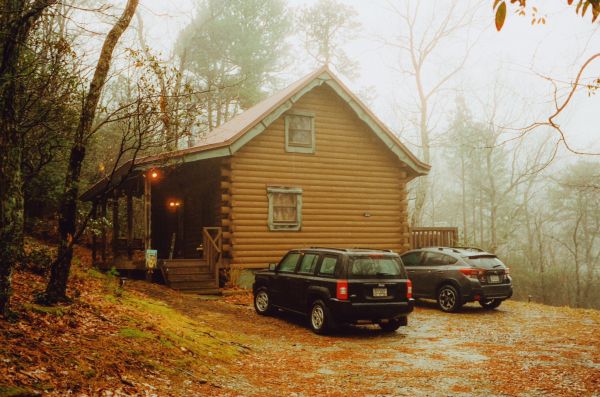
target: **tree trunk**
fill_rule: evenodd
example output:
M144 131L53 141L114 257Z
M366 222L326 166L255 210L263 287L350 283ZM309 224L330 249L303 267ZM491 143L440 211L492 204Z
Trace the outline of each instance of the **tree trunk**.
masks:
M57 0L36 0L28 7L29 2L24 0L3 1L0 19L1 54L0 65L0 223L0 316L7 318L9 313L13 268L22 256L23 248L24 205L21 164L23 144L16 117L15 104L15 97L22 83L22 78L19 74L18 65L21 52L25 46L33 25L41 16L44 10L54 4Z
M43 300L50 304L68 299L66 295L67 284L71 263L76 226L77 210L77 201L79 193L79 184L82 164L85 157L86 141L89 136L99 100L111 63L113 51L122 35L129 25L137 7L139 0L128 0L124 12L105 38L97 66L84 103L70 156L68 169L66 173L64 189L61 203L59 219L59 231L60 239L58 255L51 267L51 276Z

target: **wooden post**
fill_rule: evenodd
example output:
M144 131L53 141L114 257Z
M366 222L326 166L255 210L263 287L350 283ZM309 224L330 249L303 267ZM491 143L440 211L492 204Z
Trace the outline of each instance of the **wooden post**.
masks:
M92 262L93 266L96 263L97 259L97 237L95 232L96 231L92 232ZM93 201L92 214L92 219L97 220L98 214L97 201Z
M119 191L115 190L112 202L112 217L113 229L112 240L113 260L117 258L118 252L118 240L120 228L119 227Z
M148 177L144 174L144 246L145 250L151 249L151 183Z
M128 191L127 194L127 251L128 259L132 261L133 253L133 197L131 191Z
M106 228L105 221L107 214L107 201L105 197L103 197L102 202L101 215L103 219L101 238L102 240L102 246L101 257L104 267L106 263L107 239L107 232Z

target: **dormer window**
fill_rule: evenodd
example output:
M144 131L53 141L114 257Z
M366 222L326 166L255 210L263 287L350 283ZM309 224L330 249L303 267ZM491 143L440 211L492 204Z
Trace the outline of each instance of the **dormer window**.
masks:
M311 153L315 153L315 139L314 114L307 112L293 112L285 116L285 148L287 152Z

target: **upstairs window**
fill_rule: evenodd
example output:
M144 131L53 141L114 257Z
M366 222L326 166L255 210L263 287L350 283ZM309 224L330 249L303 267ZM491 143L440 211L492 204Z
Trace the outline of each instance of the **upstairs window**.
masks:
M269 207L268 212L268 225L270 230L298 231L301 227L302 191L303 190L299 188L283 187L269 187L267 190Z
M314 153L315 151L315 139L314 118L314 114L306 112L294 112L296 113L288 114L285 118L285 144L287 152Z

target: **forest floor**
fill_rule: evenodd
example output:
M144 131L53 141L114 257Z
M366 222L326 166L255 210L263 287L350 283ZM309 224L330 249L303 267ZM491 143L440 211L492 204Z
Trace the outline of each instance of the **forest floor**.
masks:
M393 333L385 333L374 326L348 327L331 336L317 336L310 331L302 317L281 313L272 317L260 317L254 313L249 293L219 297L184 295L162 286L141 281L127 281L123 289L117 287L117 279L97 272L86 263L88 252L79 248L69 287L73 304L50 308L31 304L35 291L43 289L45 278L24 272L15 273L13 308L20 317L13 323L0 322L0 397L37 395L116 396L407 396L600 396L600 312L509 301L496 310L488 312L470 304L457 314L442 313L429 303L421 303L409 317L409 325Z

